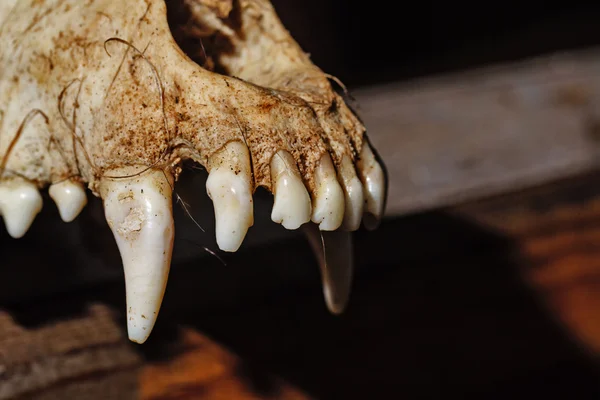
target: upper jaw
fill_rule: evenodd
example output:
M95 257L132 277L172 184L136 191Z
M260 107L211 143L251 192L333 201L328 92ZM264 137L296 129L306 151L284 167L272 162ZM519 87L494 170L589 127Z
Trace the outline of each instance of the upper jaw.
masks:
M352 273L351 232L358 229L365 214L369 216L368 227L375 227L383 215L387 191L383 167L364 138L364 127L330 86L327 77L294 47L282 49L273 42L265 55L282 60L266 88L268 74L244 72L244 80L213 73L192 62L174 42L167 25L165 4L161 1L131 0L125 8L117 0L105 0L88 4L67 0L72 9L54 8L43 18L43 30L22 32L34 15L25 3L15 3L15 20L8 20L0 33L3 41L14 47L0 53L0 103L2 120L0 126L0 210L10 235L22 238L43 205L38 190L47 185L64 221L71 222L86 204L84 183L103 200L105 215L122 257L125 272L130 339L142 344L147 338L156 320L167 281L175 235L172 206L175 187L183 159L192 159L209 170L206 191L213 201L218 247L224 251L237 251L254 222L253 194L258 186L266 187L275 196L271 219L289 229L312 227L306 231L315 247L321 267L327 303L331 310L339 314L347 302ZM262 51L251 42L236 41L241 54ZM222 60L234 73L240 61L234 57ZM282 36L282 26L267 12L272 29ZM298 80L298 70L304 70L312 79ZM23 70L21 65L32 65L43 69Z

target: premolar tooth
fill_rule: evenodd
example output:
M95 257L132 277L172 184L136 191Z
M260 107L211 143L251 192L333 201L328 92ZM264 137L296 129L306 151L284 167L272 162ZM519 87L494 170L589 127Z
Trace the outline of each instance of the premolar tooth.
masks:
M104 205L105 216L114 236L122 258L125 277L127 308L128 334L131 341L143 344L150 334L159 312L167 282L173 248L174 232L174 224L172 210L172 191L173 177L163 170L151 169L139 174L145 167L123 167L104 172L108 176L131 176L126 178L103 178L100 190Z
M274 203L271 215L272 221L283 225L286 229L293 230L310 221L311 215L311 200L295 162L293 158L289 152L283 150L276 153L271 160L270 165L274 196Z
M311 218L314 223L318 224L320 229L324 231L332 231L338 229L343 222L345 207L344 193L338 181L336 171L329 155L325 154L321 159L315 171L315 184L316 188L313 200L313 213Z
M221 250L231 252L237 251L241 245L249 228L254 224L252 190L253 186L249 151L242 142L229 142L224 148L210 157L209 162L210 170L206 185L208 196L213 200L216 224L216 241Z
M313 224L304 225L304 232L318 260L321 272L325 301L327 306L331 313L336 314L341 314L344 310L348 302L351 288L354 267L353 252L352 233L344 231L335 231L331 232L321 231Z
M361 182L357 175L351 159L347 156L343 156L340 169L340 179L341 179L345 197L345 211L343 225L344 230L355 231L360 228L360 226L363 214L364 198L364 190Z
M49 195L56 203L60 216L64 222L71 222L78 216L87 203L87 198L84 187L81 183L69 180L65 180L58 183L50 185L49 190Z
M383 215L385 202L386 190L386 181L383 169L375 157L369 144L365 142L362 147L360 158L357 164L360 176L363 184L366 203L364 219L364 224L366 228L371 230L377 227Z
M11 179L0 183L0 213L3 217L6 228L10 236L16 239L23 237L30 227L37 214L40 212L43 206L43 200L36 186L32 183L19 178Z

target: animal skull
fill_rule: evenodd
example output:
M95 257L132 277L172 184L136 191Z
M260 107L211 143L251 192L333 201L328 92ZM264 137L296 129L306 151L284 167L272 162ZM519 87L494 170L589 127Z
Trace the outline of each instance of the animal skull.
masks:
M16 239L24 235L43 206L39 190L47 187L65 223L75 219L86 203L85 185L103 200L105 215L122 257L126 283L129 339L143 344L154 326L166 286L174 238L172 207L173 190L185 160L197 162L210 172L205 187L214 204L217 242L222 251L237 251L253 221L253 191L261 185L275 195L271 219L289 229L306 228L321 259L327 304L333 312L341 312L346 302L351 278L350 232L359 228L362 220L368 229L375 229L384 211L386 195L384 170L366 139L364 127L329 83L329 76L316 67L284 28L269 0L1 0L0 5L0 209L8 233ZM178 43L187 43L186 53Z

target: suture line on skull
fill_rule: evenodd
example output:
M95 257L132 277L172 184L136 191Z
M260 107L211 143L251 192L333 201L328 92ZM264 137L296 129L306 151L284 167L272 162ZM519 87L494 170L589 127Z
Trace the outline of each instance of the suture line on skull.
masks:
M48 116L44 112L39 109L33 109L27 114L21 123L15 135L11 141L3 158L0 164L0 177L3 175L10 155L21 135L27 123L34 117L39 114L44 118L46 125L50 122Z

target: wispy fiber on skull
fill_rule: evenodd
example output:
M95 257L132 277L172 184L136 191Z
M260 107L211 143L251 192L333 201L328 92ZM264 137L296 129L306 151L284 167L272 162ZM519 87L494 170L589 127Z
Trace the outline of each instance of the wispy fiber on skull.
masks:
M156 162L148 166L136 174L125 176L114 176L106 175L103 177L114 179L121 179L135 177L157 166L166 159L172 150L171 145L172 140L168 125L168 122L165 110L164 95L164 88L156 67L151 61L146 58L145 52L150 45L149 41L146 46L143 52L126 40L114 37L104 41L104 49L109 57L112 57L106 46L110 42L115 41L124 44L137 53L136 58L142 58L150 66L159 94L159 100L161 109L163 116L164 131L167 138L167 146ZM113 83L121 69L122 61L108 89L112 88ZM144 16L150 8L149 5ZM108 91L106 95L108 97Z
M81 172L76 144L79 143L84 153L86 159L95 176L97 173L97 169L87 151L81 137L78 136L76 131L77 123L77 111L79 107L79 98L85 77L81 79L74 79L65 86L58 96L58 110L61 118L71 133L72 141L72 150L75 161L75 165L77 169L77 175L80 176ZM70 87L78 81L79 85L73 104L73 110L72 121L69 121L65 113L65 103L64 103L66 94Z
M4 174L9 158L15 146L20 139L24 129L27 124L32 119L37 115L41 115L44 119L47 126L49 122L48 116L44 112L39 109L33 109L28 113L19 126L15 135L11 141L0 164L0 179ZM21 174L16 173L20 176Z

